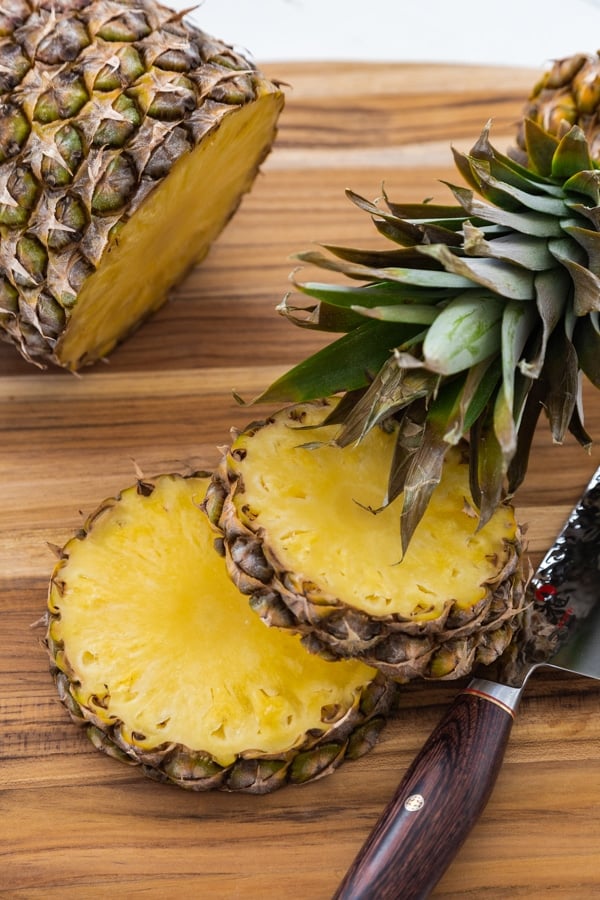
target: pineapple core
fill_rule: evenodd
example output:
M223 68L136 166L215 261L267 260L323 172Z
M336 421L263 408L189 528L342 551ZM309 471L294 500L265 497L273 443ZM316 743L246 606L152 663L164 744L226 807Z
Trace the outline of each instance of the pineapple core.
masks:
M250 189L258 167L269 149L281 104L281 95L267 92L255 101L224 116L217 128L174 164L168 175L150 194L107 246L96 269L83 284L65 329L54 352L61 365L74 369L107 355L117 342L166 300L168 292L195 264L199 263L234 212L243 194Z
M478 520L470 501L467 464L462 463L459 450L450 450L440 482L403 558L400 554L399 500L374 515L384 501L395 436L376 427L360 443L342 448L331 446L339 426L309 427L331 410L305 405L288 415L280 414L261 427L239 435L233 446L229 464L241 475L234 501L239 519L252 530L261 532L265 552L292 585L311 584L310 594L341 601L374 616L398 615L420 622L439 617L449 600L460 609L468 609L486 595L508 558L507 542L515 540L517 528L512 508L501 506L484 528L477 532Z
M151 485L126 490L117 501L108 501L93 518L86 535L69 541L52 583L49 604L52 614L51 640L64 647L55 660L71 681L71 692L84 711L107 726L121 722L121 733L132 746L145 750L172 742L211 754L220 765L229 765L239 753L279 753L295 746L310 729L324 730L331 725L332 709L342 716L357 703L361 690L375 678L375 670L357 661L328 662L306 651L297 636L266 627L229 580L223 559L214 551L215 535L200 507L209 479L196 477L162 476Z

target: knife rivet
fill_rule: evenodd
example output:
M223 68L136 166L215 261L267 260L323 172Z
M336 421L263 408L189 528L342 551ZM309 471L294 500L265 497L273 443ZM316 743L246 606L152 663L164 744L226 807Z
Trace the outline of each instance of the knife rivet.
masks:
M425 801L421 794L412 794L405 800L404 805L405 810L412 812L417 811L423 808Z

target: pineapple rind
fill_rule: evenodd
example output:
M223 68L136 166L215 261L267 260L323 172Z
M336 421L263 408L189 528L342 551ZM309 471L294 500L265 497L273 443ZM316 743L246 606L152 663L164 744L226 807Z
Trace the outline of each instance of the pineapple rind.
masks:
M322 568L309 568L313 555L326 545L330 570L336 565L338 545L352 543L352 535L343 530L353 516L353 498L365 484L374 489L372 470L360 471L369 456L385 479L387 467L379 456L387 435L368 436L356 449L359 465L346 448L311 447L311 428L294 433L289 426L313 422L331 409L329 402L289 407L262 423L255 423L235 438L214 476L207 502L208 512L224 532L228 570L241 591L250 594L252 606L269 624L298 631L309 649L330 658L359 658L400 682L419 677L456 678L468 673L476 662L495 659L510 642L524 604L524 579L521 564L521 539L512 508L505 504L487 525L488 543L463 547L463 554L441 558L435 547L435 516L440 514L434 497L427 515L433 520L431 535L420 542L418 529L403 561L398 566L399 538L392 508L374 517L363 508L364 522L358 530L359 540L349 547L339 593L331 591L331 578L320 575ZM272 508L278 513L284 503L277 490L299 492L302 479L307 497L314 488L309 469L296 459L297 473L284 464L276 475L275 451L281 456L305 440L309 447L297 451L304 454L339 453L338 465L330 470L329 483L335 482L336 509L325 512L321 528L318 511L332 502L328 496L320 496L310 532L306 519L300 528L312 550L308 558L295 559L283 547L284 542L249 486L263 480L272 488ZM371 589L370 571L384 568L376 556L376 546L390 539L398 554L387 562L397 580L393 605L384 606L362 601L361 593ZM413 580L425 581L434 567L438 566L437 595L421 610L412 587ZM468 556L488 566L478 577L476 566L470 570L463 596L454 592L459 586L446 576L451 568L468 571ZM450 454L448 465L466 471L467 463ZM456 498L454 515L451 506L444 507L452 529L456 528ZM286 441L276 429L282 424L292 441ZM389 526L380 527L386 512L391 516ZM401 577L410 554L413 566ZM349 559L354 555L358 564L351 571ZM272 457L266 446L270 441L275 449ZM377 532L376 540L366 533L370 528ZM326 428L317 432L327 442ZM464 478L465 496L469 492Z
M224 563L212 547L216 533L200 507L209 481L208 477L171 475L140 483L101 505L65 547L49 589L47 643L58 694L73 720L85 726L94 745L109 755L138 764L147 776L194 790L244 790L261 794L287 783L298 783L327 774L349 754L352 759L371 748L394 699L394 689L374 670L360 663L314 666L315 659L302 648L297 637L265 628L226 575ZM338 751L325 765L321 745L335 745ZM256 707L256 698L265 689L264 703ZM225 711L223 690L230 698Z

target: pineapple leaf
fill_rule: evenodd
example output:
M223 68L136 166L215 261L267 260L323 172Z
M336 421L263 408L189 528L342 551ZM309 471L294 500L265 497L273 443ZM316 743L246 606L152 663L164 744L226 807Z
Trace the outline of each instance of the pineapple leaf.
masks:
M442 244L419 247L421 253L432 256L440 262L448 272L458 277L463 277L469 281L469 286L479 285L508 298L522 300L528 300L533 299L533 273L519 266L501 262L497 259L477 258L471 258L467 259L458 257L446 246Z
M560 222L553 217L543 213L531 212L513 212L502 209L477 198L472 191L459 186L448 184L449 187L469 215L476 215L507 228L516 232L543 237L560 237L562 233Z
M572 175L564 184L564 189L568 194L575 193L582 194L591 200L594 206L600 205L600 171L594 170L579 171Z
M368 283L358 287L312 282L294 282L295 288L300 292L331 305L346 308L351 308L358 305L370 308L381 305L390 305L395 304L408 306L412 305L435 304L455 295L452 291L444 291L438 288L425 288L406 285L396 282L383 281Z
M388 481L387 491L384 503L384 507L392 503L404 490L407 475L412 458L421 445L424 437L426 424L426 405L424 401L416 400L401 418L397 432L393 456Z
M582 447L589 451L592 444L592 439L584 427L583 418L582 385L581 377L578 378L578 385L577 400L572 417L569 423L569 431Z
M382 421L419 399L432 396L439 380L437 376L423 369L404 370L398 367L393 357L386 362L369 387L346 418L342 429L336 438L336 444L341 447L358 442L363 439L366 433Z
M484 234L480 229L474 227L469 223L465 223L464 230L464 248L467 255L479 257L483 256L496 259L525 267L531 271L542 271L550 267L554 261L547 247L547 240L535 236L523 235L504 235L487 241Z
M280 377L252 402L298 402L328 397L340 391L355 390L368 385L373 376L379 371L394 347L400 345L415 333L414 327L409 325L385 324L369 321L318 351Z
M364 307L356 305L352 306L353 311L363 316L383 321L396 322L416 323L426 325L431 324L439 314L439 310L430 305L408 305L378 306L380 307Z
M502 313L505 305L504 301L487 292L473 290L462 293L452 300L440 313L428 331L423 344L423 354L426 365L432 370L444 375L451 375L476 364L487 358L498 349L500 342Z
M433 224L423 224L415 225L407 221L399 220L392 221L386 220L374 220L375 227L385 237L402 245L418 246L427 243L443 243L453 246L460 247L461 243L460 229L466 218L464 215L462 219L458 219L453 223L456 228L452 229Z
M547 179L508 156L501 153L494 147L489 140L491 122L488 122L471 151L471 156L476 159L485 160L489 163L489 170L492 176L500 182L529 192L545 194L556 197L563 197L563 191L560 187L551 183Z
M469 287L471 283L468 278L443 271L426 269L415 269L400 267L394 267L378 268L332 259L316 251L306 251L296 255L299 260L327 269L342 273L349 277L363 280L387 280L415 286L449 288L460 288Z
M443 438L442 429L428 417L418 447L412 455L404 481L404 491L402 511L400 519L402 553L405 553L416 528L421 520L433 493L441 478L444 459L450 446Z
M600 388L600 328L598 323L599 313L591 313L590 315L579 319L576 324L573 337L573 341L581 369L596 388Z
M524 122L524 135L527 154L533 170L543 176L548 177L552 174L552 162L558 146L558 139L545 130L530 118L526 118Z
M526 393L519 424L516 449L507 471L508 484L507 488L509 494L513 494L522 483L527 471L531 447L538 420L543 408L547 387L543 378L526 379L529 389Z
M468 369L462 379L462 386L458 401L448 419L446 432L444 436L445 440L452 444L456 444L463 436L469 432L474 423L484 410L492 394L497 388L501 372L501 360L499 356L493 355Z
M594 166L587 141L583 130L575 124L561 139L552 158L551 176L563 182L583 171L593 170Z
M493 418L494 402L492 397L485 413L478 418L471 432L470 440L471 452L469 460L471 492L473 498L479 509L480 514L478 526L480 530L490 519L502 499L505 474L505 459L495 431Z
M544 372L548 386L545 401L545 405L554 442L562 445L577 402L578 390L578 367L577 354L573 345L563 330L557 328L552 334L548 343Z
M522 351L534 327L539 320L536 308L531 304L523 304L516 301L510 301L505 307L502 318L501 337L503 386L502 391L512 415L514 408L514 401L515 375Z
M538 348L535 357L530 361L521 360L518 367L522 373L532 378L538 378L542 370L545 358L548 338L560 320L566 304L570 286L570 280L568 274L564 269L556 268L535 275L536 306L542 325Z
M385 196L386 205L395 218L409 221L416 224L424 224L432 222L446 222L464 218L464 209L459 205L444 205L425 202L418 204L400 204L390 201L386 194Z
M564 231L578 243L585 251L588 260L581 260L591 272L597 276L600 276L600 232L591 230L575 224L563 224Z
M322 303L303 307L293 305L290 301L290 295L287 295L277 307L278 312L298 327L338 333L346 333L363 323L364 318L343 306Z
M568 209L563 198L535 194L510 184L501 182L490 174L489 165L473 160L471 164L483 188L482 193L485 197L505 209L511 209L515 210L523 208L552 216L562 217L568 214Z
M568 271L574 286L573 307L575 315L582 316L594 311L600 310L600 278L582 264L573 260L573 252L570 246L572 240L567 238L562 240L549 242L549 247L554 256Z
M392 250L363 250L343 247L335 245L321 244L322 247L335 256L346 261L363 265L373 268L384 268L390 266L400 266L405 267L413 265L422 266L422 258L414 247L403 247ZM439 268L433 260L430 268Z

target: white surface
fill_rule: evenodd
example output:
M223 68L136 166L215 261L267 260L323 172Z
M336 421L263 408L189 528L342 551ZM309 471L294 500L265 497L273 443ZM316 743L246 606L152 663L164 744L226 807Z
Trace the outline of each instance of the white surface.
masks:
M258 63L286 60L422 61L502 64L543 68L549 60L582 51L594 53L600 46L600 0L453 0L421 0L417 2L402 0L199 0L199 4L189 17L202 29L249 52ZM167 5L180 9L190 8L194 0L161 0Z

